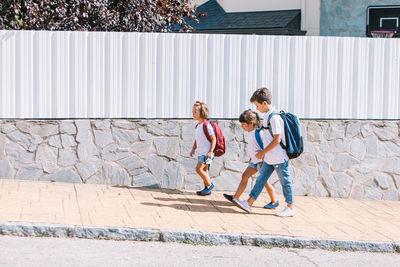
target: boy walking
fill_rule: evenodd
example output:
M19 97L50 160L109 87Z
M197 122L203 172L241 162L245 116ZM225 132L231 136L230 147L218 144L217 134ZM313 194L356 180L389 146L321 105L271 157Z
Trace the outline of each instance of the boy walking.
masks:
M237 199L233 199L233 203L238 207L249 213L254 202L257 199L273 171L276 171L281 183L285 200L287 205L282 211L277 213L276 215L282 217L291 217L295 215L295 209L293 203L293 192L289 169L289 158L286 152L280 145L281 141L285 145L285 137L284 124L282 118L278 115L274 115L275 111L272 104L272 93L266 88L260 88L254 92L250 100L263 115L263 127L267 129L269 120L273 135L272 137L269 131L263 131L262 139L265 148L257 152L256 157L265 161L259 173L260 173L247 201L242 201Z

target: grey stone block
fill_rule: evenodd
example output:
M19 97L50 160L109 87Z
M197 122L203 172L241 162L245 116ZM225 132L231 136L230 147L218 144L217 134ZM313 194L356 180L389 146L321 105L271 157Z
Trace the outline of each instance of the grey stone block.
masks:
M56 171L58 167L57 164L58 151L57 148L51 147L47 145L43 144L42 144L38 147L36 155L36 162L40 164L43 168L44 171L48 173L52 173Z
M125 120L114 120L113 122L112 120L112 125L119 128L130 130L137 129L138 127L137 123L131 121Z
M163 158L156 155L151 155L147 160L147 165L150 170L154 176L155 176L158 181L161 181L164 174L164 169L168 161Z
M43 137L59 134L59 127L58 122L52 121L35 122L33 121L17 121L16 125L20 130L26 133L37 135Z
M75 123L77 128L77 132L76 141L77 141L84 144L89 142L92 143L91 127L90 122L89 120L76 120Z
M29 166L25 166L20 168L17 173L15 178L17 179L28 180L37 180L43 175L43 171L40 165L31 165Z
M162 178L161 185L162 188L181 189L183 186L183 176L182 172L181 167L178 162L172 161L167 164L164 174Z
M164 131L167 136L180 136L181 132L180 130L180 126L177 122L173 122L169 121L170 122L163 123Z
M62 148L60 135L55 135L50 137L48 142L50 146L52 146L56 148Z
M142 187L158 188L160 187L159 183L153 175L149 173L145 173L135 176L133 176L133 183L132 181L133 186Z
M13 179L14 177L14 172L12 168L11 167L10 163L6 160L0 160L0 179Z
M112 143L113 143L113 137L110 130L93 130L94 135L95 139L95 142L98 147L103 148Z
M336 154L334 159L332 163L332 170L340 172L348 170L349 168L359 163L360 162L356 159L345 153L339 153L341 154Z
M189 243L206 243L216 245L243 245L272 246L302 248L337 249L341 250L396 253L400 253L400 244L393 242L377 242L329 239L309 238L303 238L279 236L237 234L233 233L228 233L224 234L207 232L193 231L167 230L135 229L124 228L106 227L75 226L60 224L32 223L13 222L0 222L0 235L34 236L41 237L45 236L54 237L71 237L76 238L99 239L127 240L148 241L178 242Z
M346 138L352 138L356 136L360 133L361 129L361 123L358 121L350 123L346 126L346 132L345 134Z
M165 135L164 127L163 127L162 123L161 123L154 121L146 125L146 129L148 133L158 136L162 136Z
M75 135L77 132L77 130L73 121L61 121L60 124L60 133L64 134Z
M202 232L198 231L183 231L165 230L161 230L160 233L160 241L167 242L173 242L194 243L198 243L203 242L204 238L204 234Z
M131 179L128 174L125 170L113 165L109 164L103 164L103 167L98 176L94 176L89 179L88 178L89 183L95 182L96 183L104 184L117 185L132 185L132 183ZM96 180L96 179L101 179L97 181Z
M157 151L157 154L161 156L165 156L171 159L173 159L177 158L179 150L179 139L175 137L170 137L172 138L160 138L154 139L154 143Z
M105 130L109 129L111 124L109 120L98 120L94 122L94 124L95 128L101 130Z
M149 156L149 153L153 142L151 141L153 140L147 140L149 141L144 141L136 143L131 146L131 152L132 152L138 155L140 158L145 159Z
M21 132L17 130L18 131L14 131L7 134L8 138L9 138L14 142L20 145L25 149L28 150L29 147L31 143L30 138L28 134L21 133Z
M6 150L6 155L14 167L20 167L24 165L31 164L33 163L33 160L34 154L26 151L22 147L17 144L13 143L8 143L9 144L6 144L5 152Z
M183 125L182 128L182 139L185 141L191 141L191 143L192 145L195 137L195 128L197 123L193 123L192 121L192 123L188 123Z
M146 131L145 128L139 128L139 136L140 140L144 141L148 140L153 139L154 136Z
M5 149L7 141L7 139L5 135L1 133L0 134L0 160L6 159Z
M13 123L5 123L1 125L1 131L5 134L11 133L12 132L16 130L17 130L17 129Z
M74 150L66 149L60 149L59 152L58 165L64 167L71 166L75 164L78 160L76 152Z
M381 141L389 141L398 138L399 132L397 124L393 123L386 123L382 125L374 125L376 126L372 128L374 132Z
M396 174L400 174L400 158L394 158L386 160L382 168L383 171L390 173Z
M66 169L57 172L50 175L44 176L39 179L41 181L54 181L58 182L77 183L82 183L82 181L78 175L73 171L70 169Z
M200 176L196 174L191 174L193 175L186 175L185 178L184 189L187 190L200 190L204 188L204 184Z
M118 148L115 144L111 144L103 149L102 152L102 158L106 160L113 161L117 161L119 160L127 157L130 156L130 151L129 153L128 149Z
M99 171L102 167L102 161L100 160L96 160L98 161L88 162L81 162L76 164L75 166L82 179L85 181L90 177Z
M78 157L81 162L92 161L99 159L99 153L97 149L94 144L91 141L87 143L82 143L78 144L77 151ZM113 155L114 157L113 152L117 152L116 147L113 151L113 147L108 149L104 147L103 151L106 155L112 157ZM103 158L106 159L104 156L103 154Z
M119 147L128 147L133 143L139 139L139 133L135 130L126 130L115 127L112 127L112 134L114 139Z
M129 174L134 176L139 175L147 171L147 169L139 157L135 155L132 156L118 161L129 173Z
M239 234L228 234L210 233L206 233L208 232L204 233L204 242L209 244L220 245L241 245L242 241L241 240L241 235Z

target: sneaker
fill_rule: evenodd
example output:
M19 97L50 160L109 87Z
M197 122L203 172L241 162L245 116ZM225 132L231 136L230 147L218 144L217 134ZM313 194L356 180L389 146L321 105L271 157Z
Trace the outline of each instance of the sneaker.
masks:
M207 195L211 195L211 191L214 187L214 186L212 183L209 187L205 187L203 190L199 191L197 191L197 194L200 195L204 196Z
M295 215L296 211L294 208L292 209L287 206L282 210L283 211L277 213L276 216L283 217L293 217Z
M201 195L199 194L208 188L205 186L204 189L200 190L201 191L196 191L196 194Z
M269 209L274 209L279 206L279 201L275 202L277 203L273 203L271 202L264 206L264 208Z
M224 193L223 195L227 200L232 202L233 198L233 195L226 194Z
M248 213L252 212L251 211L251 208L247 201L244 200L244 201L239 200L235 198L233 198L232 202L238 207L243 210L247 212Z

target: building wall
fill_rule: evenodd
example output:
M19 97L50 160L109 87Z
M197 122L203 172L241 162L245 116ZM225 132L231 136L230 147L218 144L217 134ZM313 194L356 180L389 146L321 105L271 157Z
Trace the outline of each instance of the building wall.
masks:
M321 32L320 30L322 36L341 36L364 37L366 36L367 7L371 5L389 5L400 4L400 0L351 0L353 1L345 0L321 0Z
M249 1L237 0L218 0L218 3L223 7L226 12L237 12L260 11L287 10L296 9L302 9L302 30L308 31L306 35L313 36L319 36L320 10L320 0L287 0L283 1L269 0L253 0ZM200 5L208 1L206 0L193 0L194 3Z
M193 120L50 120L39 121L17 120L0 120L0 178L67 182L156 187L186 190L197 190L203 188L202 180L196 173L195 168L197 159L189 156L193 143L195 127ZM368 199L399 200L400 178L400 145L398 121L387 121L301 120L305 148L303 154L289 163L295 195ZM214 160L210 169L210 174L217 191L235 191L241 179L241 175L248 163L246 138L238 121L218 120L227 142L227 151L225 155ZM279 194L283 191L275 173L269 180ZM249 180L247 193L255 182L256 176Z
M301 1L302 5L302 29L308 32L305 34L308 36L319 36L320 34L320 0L303 0Z
M256 11L262 11L281 10L300 9L302 0L287 0L283 1L269 0L253 0L249 1L237 0L218 0L221 6L228 12L233 12Z

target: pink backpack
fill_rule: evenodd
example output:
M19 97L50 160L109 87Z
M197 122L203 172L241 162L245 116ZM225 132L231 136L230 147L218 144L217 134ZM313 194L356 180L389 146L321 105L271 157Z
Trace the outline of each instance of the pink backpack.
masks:
M211 142L211 139L208 132L207 127L208 123L210 123L213 128L215 136L216 136L216 145L214 151L214 155L217 157L219 157L225 154L226 148L225 139L223 135L220 127L215 123L211 121L207 120L205 120L203 124L203 130L205 135L209 142Z

